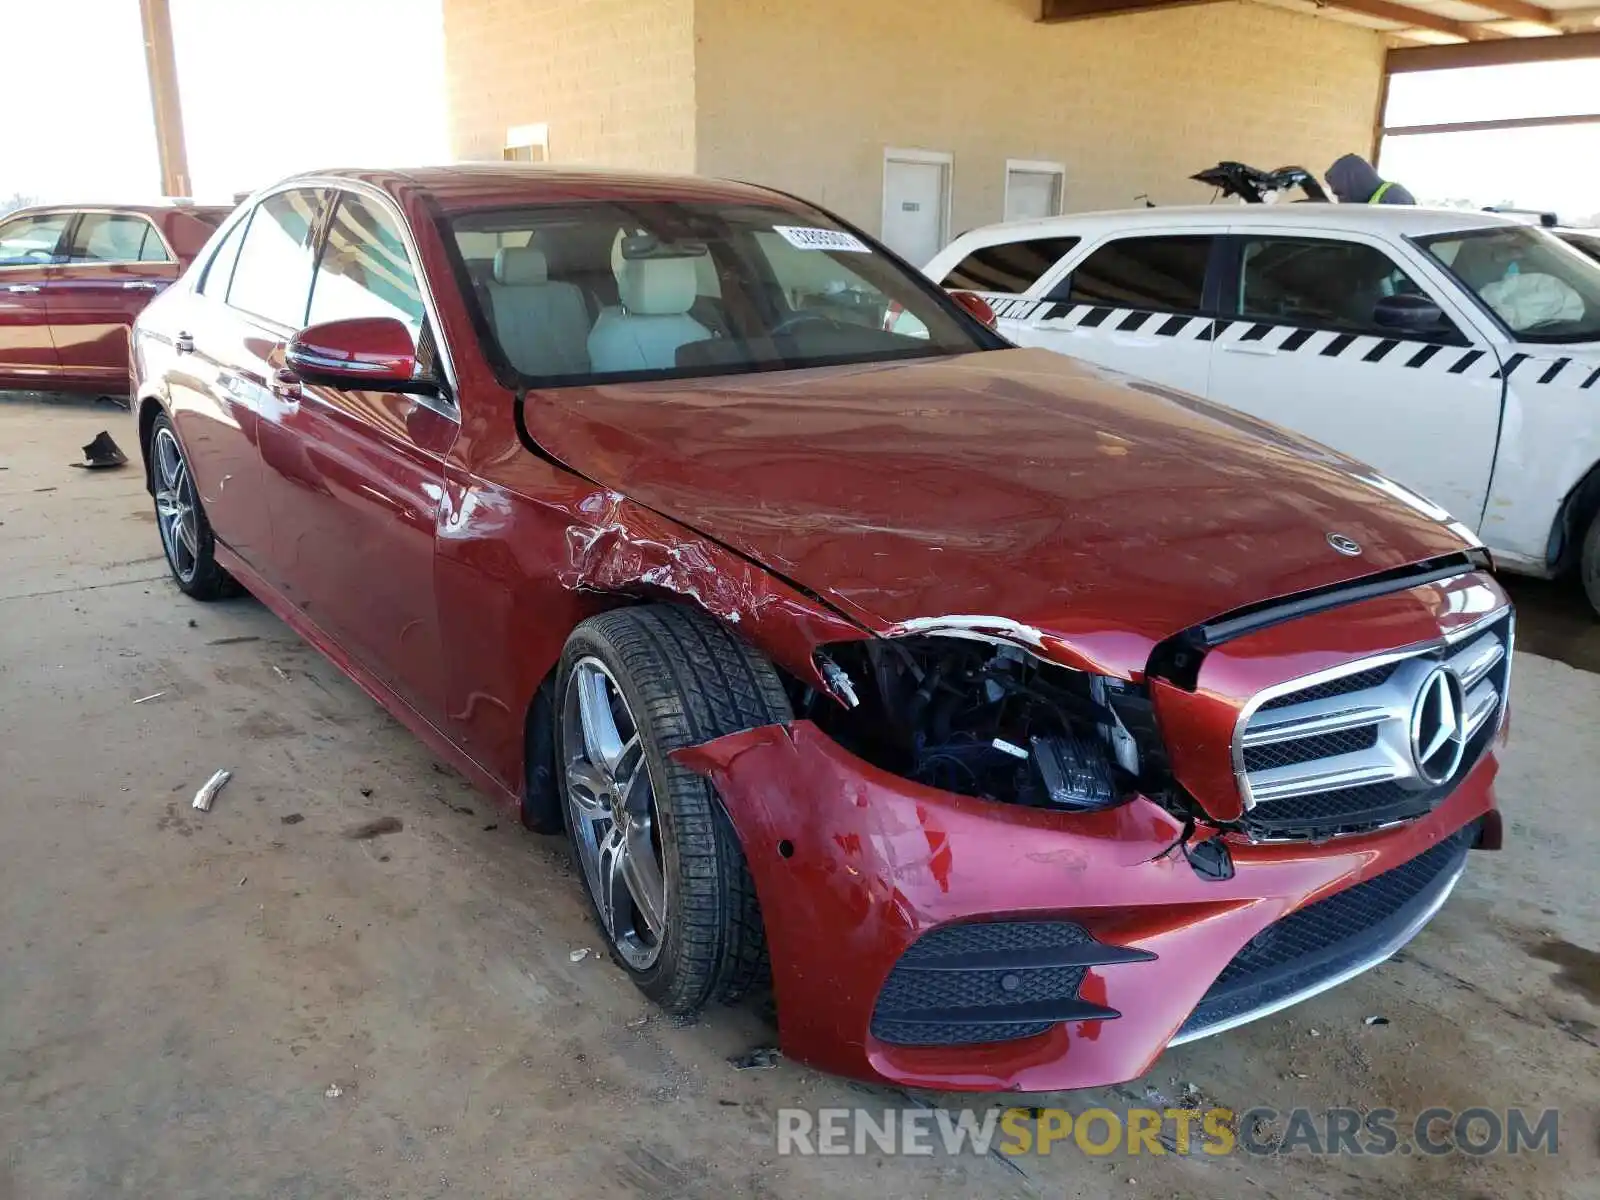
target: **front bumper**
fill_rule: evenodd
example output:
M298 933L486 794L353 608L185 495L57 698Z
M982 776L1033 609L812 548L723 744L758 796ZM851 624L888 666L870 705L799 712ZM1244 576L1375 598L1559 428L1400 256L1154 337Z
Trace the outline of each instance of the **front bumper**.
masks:
M764 913L784 1054L822 1070L868 1080L948 1090L1037 1092L1114 1084L1141 1076L1166 1046L1242 1024L1349 978L1392 954L1438 910L1459 875L1468 844L1499 845L1492 787L1497 759L1487 754L1434 811L1407 826L1326 843L1255 844L1229 838L1235 872L1230 880L1203 879L1173 847L1183 828L1171 814L1143 797L1103 813L1069 814L999 804L930 789L889 774L851 755L808 721L737 733L677 754L679 762L713 780L741 839ZM1082 929L1109 954L1078 955L1072 977L1082 1009L1039 1009L1064 1015L1002 1042L915 1046L874 1036L874 1014L892 972L914 940L953 922L1002 922ZM1282 919L1352 889L1342 906ZM969 1016L987 998L966 990ZM1352 936L1328 937L1328 919ZM993 990L996 1006L1016 999Z

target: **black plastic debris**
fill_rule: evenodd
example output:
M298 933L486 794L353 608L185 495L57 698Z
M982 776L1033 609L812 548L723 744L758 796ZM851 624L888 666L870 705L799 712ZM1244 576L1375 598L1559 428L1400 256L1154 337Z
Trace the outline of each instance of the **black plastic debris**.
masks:
M84 461L70 465L84 469L108 469L119 468L126 465L128 461L127 457L117 445L108 432L102 430L92 441L83 447Z
M739 1071L754 1070L775 1069L780 1063L782 1056L780 1051L773 1047L758 1047L744 1054L730 1057L727 1062Z

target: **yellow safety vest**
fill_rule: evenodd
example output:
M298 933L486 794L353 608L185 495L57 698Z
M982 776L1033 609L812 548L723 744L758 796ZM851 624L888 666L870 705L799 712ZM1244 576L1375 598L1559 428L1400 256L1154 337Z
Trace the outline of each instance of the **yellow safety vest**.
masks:
M1393 185L1392 181L1382 183L1380 187L1376 189L1367 202L1369 204L1376 204L1380 203L1382 198L1385 194Z

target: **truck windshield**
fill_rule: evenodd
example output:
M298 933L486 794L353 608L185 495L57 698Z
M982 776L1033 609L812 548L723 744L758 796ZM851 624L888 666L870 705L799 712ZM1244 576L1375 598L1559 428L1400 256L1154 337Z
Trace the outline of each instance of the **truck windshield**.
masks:
M1416 242L1450 271L1519 341L1564 343L1600 340L1600 265L1544 231L1530 227L1497 227L1418 238Z
M547 386L626 378L668 378L955 355L1003 344L926 283L874 246L813 210L745 203L596 201L471 212L450 218L450 230L481 319L478 326L516 374Z

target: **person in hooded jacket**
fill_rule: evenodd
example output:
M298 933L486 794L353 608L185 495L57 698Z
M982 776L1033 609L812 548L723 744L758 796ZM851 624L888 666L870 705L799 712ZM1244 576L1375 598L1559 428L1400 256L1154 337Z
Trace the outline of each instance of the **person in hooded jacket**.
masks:
M1333 163L1326 173L1328 184L1335 197L1342 203L1416 205L1416 199L1403 185L1383 180L1372 165L1359 155L1352 153L1343 156Z

